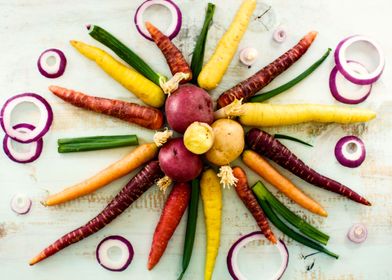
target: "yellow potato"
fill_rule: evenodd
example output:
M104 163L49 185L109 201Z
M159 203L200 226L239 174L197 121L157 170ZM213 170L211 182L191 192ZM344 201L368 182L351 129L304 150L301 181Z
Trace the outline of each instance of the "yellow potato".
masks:
M214 136L212 128L208 124L200 122L194 122L187 128L184 134L184 144L187 149L193 153L198 154L203 154L209 150L212 146L214 141Z
M214 134L214 143L210 150L206 153L206 157L208 161L216 165L222 166L228 164L237 158L242 152L244 148L244 131L241 125L237 122L233 120L229 119L220 119L211 124Z

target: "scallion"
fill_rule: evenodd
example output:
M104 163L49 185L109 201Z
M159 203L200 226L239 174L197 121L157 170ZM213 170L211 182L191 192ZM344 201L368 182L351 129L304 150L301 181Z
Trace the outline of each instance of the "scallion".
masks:
M300 143L310 147L312 147L314 146L302 140L288 135L280 134L274 134L274 138L279 139L283 139L292 141Z

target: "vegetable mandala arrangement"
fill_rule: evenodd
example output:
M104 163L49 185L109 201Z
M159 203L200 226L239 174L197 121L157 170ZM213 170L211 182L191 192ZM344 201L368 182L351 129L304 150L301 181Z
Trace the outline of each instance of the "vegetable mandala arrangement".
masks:
M330 237L291 211L271 193L261 181L249 186L246 172L240 167L231 168L230 163L240 157L246 165L264 180L275 187L295 203L313 213L324 217L328 215L323 206L303 192L269 162L272 161L310 184L341 195L364 205L372 205L367 199L348 187L314 170L277 139L291 140L310 146L304 141L285 135L270 135L258 127L281 126L307 122L346 123L366 122L375 118L375 113L366 109L314 104L296 104L278 105L262 103L296 85L318 68L329 55L331 48L303 73L287 83L273 90L259 94L271 81L290 67L306 53L316 38L318 32L310 31L295 46L247 79L222 93L217 100L217 109L214 113L214 101L206 90L212 90L218 86L235 54L256 6L256 0L244 0L227 30L217 45L215 51L203 67L203 61L208 32L216 6L208 3L204 23L197 41L190 66L172 40L181 29L182 15L176 4L169 0L146 0L135 13L135 23L141 35L155 43L167 61L172 77L168 78L154 70L133 51L104 29L96 25L87 25L89 35L121 58L123 63L101 48L72 40L71 45L82 55L89 59L142 101L145 105L98 97L58 86L50 86L49 90L58 97L74 106L113 117L152 130L161 130L164 124L163 105L168 126L182 136L173 137L173 131L166 129L157 132L150 143L140 144L136 135L101 136L58 139L58 149L60 153L80 152L136 145L133 151L97 174L44 199L42 205L49 206L61 204L91 193L138 168L143 167L99 214L84 225L65 235L51 244L29 262L33 265L57 253L63 249L97 232L115 219L155 183L165 192L173 184L154 232L147 267L150 271L158 263L183 216L189 206L181 274L178 279L182 279L190 262L195 237L199 195L202 201L206 230L205 280L211 279L219 250L222 219L222 188L234 188L239 198L252 215L260 231L247 234L234 243L227 256L228 269L233 279L247 279L237 266L238 252L246 243L266 237L281 253L282 265L272 279L280 279L288 266L289 250L277 233L272 231L271 224L297 242L337 259L338 255L325 248ZM332 95L341 102L355 104L364 101L370 94L371 84L377 81L384 67L384 56L377 43L365 36L352 36L342 41L334 52L336 67L331 71L330 83ZM37 94L27 93L10 98L1 109L1 125L5 133L4 150L12 160L22 163L30 162L38 158L42 150L43 142L42 138L48 131L53 119L53 113L47 101ZM131 263L134 253L131 243L122 236L109 236L97 246L97 260L104 268L114 271L123 271ZM353 168L359 166L365 159L365 144L358 138L349 135L338 142L335 149L336 158L342 165ZM371 73L359 61L346 61L345 54L349 46L362 40L374 46L379 55L377 68ZM46 77L52 79L63 75L67 60L61 50L49 49L39 57L38 69ZM40 109L41 117L38 125L24 124L11 125L11 111L21 102L31 102ZM144 22L143 13L152 5L165 5L171 13L173 20L168 29L162 32L150 22ZM31 200L19 193L11 202L12 209L19 214L26 214L31 206ZM344 96L336 83L343 78L360 86L358 93ZM240 52L240 61L249 67L257 60L258 50L248 47ZM348 236L354 242L361 242L366 238L367 230L361 223L351 229ZM23 154L13 148L11 141L31 144L31 149ZM276 42L283 43L288 35L280 26L272 36ZM116 260L110 258L110 249L114 247L119 248L123 256ZM245 131L243 126L255 127Z

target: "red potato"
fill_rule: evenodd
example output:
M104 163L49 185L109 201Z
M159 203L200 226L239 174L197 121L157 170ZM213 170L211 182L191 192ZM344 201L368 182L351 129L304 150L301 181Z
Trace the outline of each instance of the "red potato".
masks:
M213 111L213 100L207 92L196 86L189 84L182 85L168 97L165 104L166 115L168 123L173 130L183 134L189 126L194 122L203 122L208 124L212 124L214 120Z
M179 182L187 182L192 180L198 176L201 173L203 165L201 160L199 156L189 151L185 146L183 142L183 138L173 138L168 142L160 149L158 157L161 168L164 173L174 181Z

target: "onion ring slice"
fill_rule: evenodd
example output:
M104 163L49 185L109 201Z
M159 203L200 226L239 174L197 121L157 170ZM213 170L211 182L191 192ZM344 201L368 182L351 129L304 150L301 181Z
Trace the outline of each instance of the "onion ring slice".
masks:
M48 78L57 78L61 76L64 72L67 64L67 60L64 54L61 50L57 49L46 49L40 56L37 62L37 66L40 73L44 76ZM53 65L48 64L48 58L49 60L51 56L55 60Z
M346 136L340 139L337 143L335 147L335 156L339 163L347 167L352 168L356 168L362 164L366 157L366 151L365 146L362 140L356 136L350 135L352 136ZM350 149L350 146L353 146L353 149Z
M96 251L96 256L97 260L102 267L111 271L117 271L115 272L124 271L128 267L132 260L134 255L133 245L126 239L124 237L116 235L112 235L114 236L109 236L103 239L98 245ZM114 247L121 249L121 254L120 258L116 260L112 259L109 255L109 250Z

